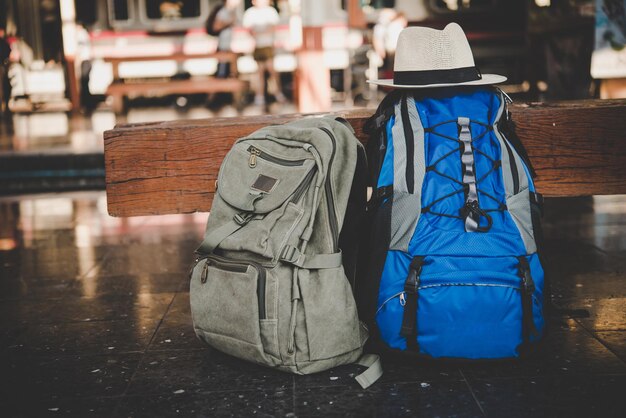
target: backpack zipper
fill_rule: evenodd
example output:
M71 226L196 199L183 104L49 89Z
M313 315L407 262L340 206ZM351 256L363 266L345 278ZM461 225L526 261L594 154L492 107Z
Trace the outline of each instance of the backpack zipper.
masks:
M406 304L406 296L404 290L393 295L386 299L376 311L376 315L385 307L387 303L388 303L392 300L399 297L399 303L403 308Z
M258 273L257 288L258 309L259 313L259 319L266 319L265 297L266 279L266 269L258 263L248 260L235 261L213 255L205 257L207 260L203 268L200 278L202 284L206 283L208 276L208 268L213 264L221 270L229 271L230 272L243 273L247 272L247 267L251 266L256 269Z
M333 243L333 251L337 250L338 242L338 221L336 216L331 184L331 173L332 165L336 150L336 139L330 130L326 128L319 128L323 131L330 137L333 146L331 156L329 162L329 166L326 179L325 188L326 199L329 217L329 221Z
M315 174L316 170L316 166L314 166L307 174L304 179L296 189L290 201L293 203L297 203L308 188Z
M302 166L306 160L305 159L295 160L289 160L278 157L273 156L251 145L247 150L250 154L250 156L248 164L250 168L256 167L256 163L257 157L280 165L287 166Z

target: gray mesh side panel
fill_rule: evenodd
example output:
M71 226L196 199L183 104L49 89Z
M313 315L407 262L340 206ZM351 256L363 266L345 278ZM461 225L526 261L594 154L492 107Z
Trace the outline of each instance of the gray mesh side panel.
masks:
M408 251L408 247L421 213L421 193L425 171L425 164L424 129L418 114L414 99L411 97L407 99L407 107L412 130L414 135L414 158L407 158L404 131L399 102L395 108L395 122L392 129L394 152L394 191L391 222L391 234L390 249L395 250ZM414 194L409 194L406 185L406 160L414 160Z
M533 253L537 251L537 249L533 234L529 194L529 189L526 188L516 195L507 198L507 206L510 214L521 234L527 254Z
M421 208L421 196L417 194L411 194L404 192L394 192L391 221L391 234L390 249L395 250L408 251L408 246L418 221Z
M500 145L502 166L501 167L505 188L506 204L509 212L521 235L527 254L534 253L537 249L533 233L529 195L529 185L526 173L522 165L523 163L521 159L513 149L513 154L517 167L520 191L516 196L514 193L513 176L509 156L504 143L505 139L498 129L497 123L503 115L505 100L501 95L500 99L501 103L493 127L493 131Z

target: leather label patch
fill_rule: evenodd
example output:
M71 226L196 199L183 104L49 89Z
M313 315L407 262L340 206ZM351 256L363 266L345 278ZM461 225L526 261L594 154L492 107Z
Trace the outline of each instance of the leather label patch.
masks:
M270 193L275 187L279 181L275 178L270 177L262 174L259 174L257 178L250 188L261 191L266 193Z

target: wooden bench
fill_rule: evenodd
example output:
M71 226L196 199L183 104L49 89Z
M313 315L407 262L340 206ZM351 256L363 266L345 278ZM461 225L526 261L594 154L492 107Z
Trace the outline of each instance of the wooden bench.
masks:
M223 118L120 125L104 133L106 184L109 214L120 217L182 213L205 212L210 210L218 169L223 158L235 140L265 125L284 123L304 116L300 115ZM626 194L626 100L588 100L583 101L513 105L511 111L520 138L526 147L538 174L537 189L547 197L613 194ZM362 131L363 125L372 110L352 110L338 113L352 124L360 140L367 141Z
M238 54L232 52L220 51L212 54L193 54L177 53L167 56L129 56L107 57L103 60L112 64L113 82L107 89L106 94L113 98L113 111L118 114L124 112L124 97L131 95L160 95L229 92L234 94L236 103L240 103L243 92L247 90L248 83L237 78L237 64ZM169 79L160 81L147 79L133 80L124 80L120 78L119 65L126 62L144 62L170 60L181 62L192 59L214 58L221 62L230 62L230 78L219 78L208 76L193 76L188 79Z

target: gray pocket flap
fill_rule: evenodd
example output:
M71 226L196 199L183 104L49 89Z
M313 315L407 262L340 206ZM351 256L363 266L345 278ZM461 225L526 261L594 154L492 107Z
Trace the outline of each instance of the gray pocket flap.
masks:
M225 159L218 178L218 193L228 204L244 211L258 213L268 213L282 205L289 197L293 195L301 184L306 181L310 181L310 176L306 176L313 168L315 162L311 159L288 158L284 155L279 155L275 152L271 153L255 146L251 146L249 142L240 142L234 146Z

